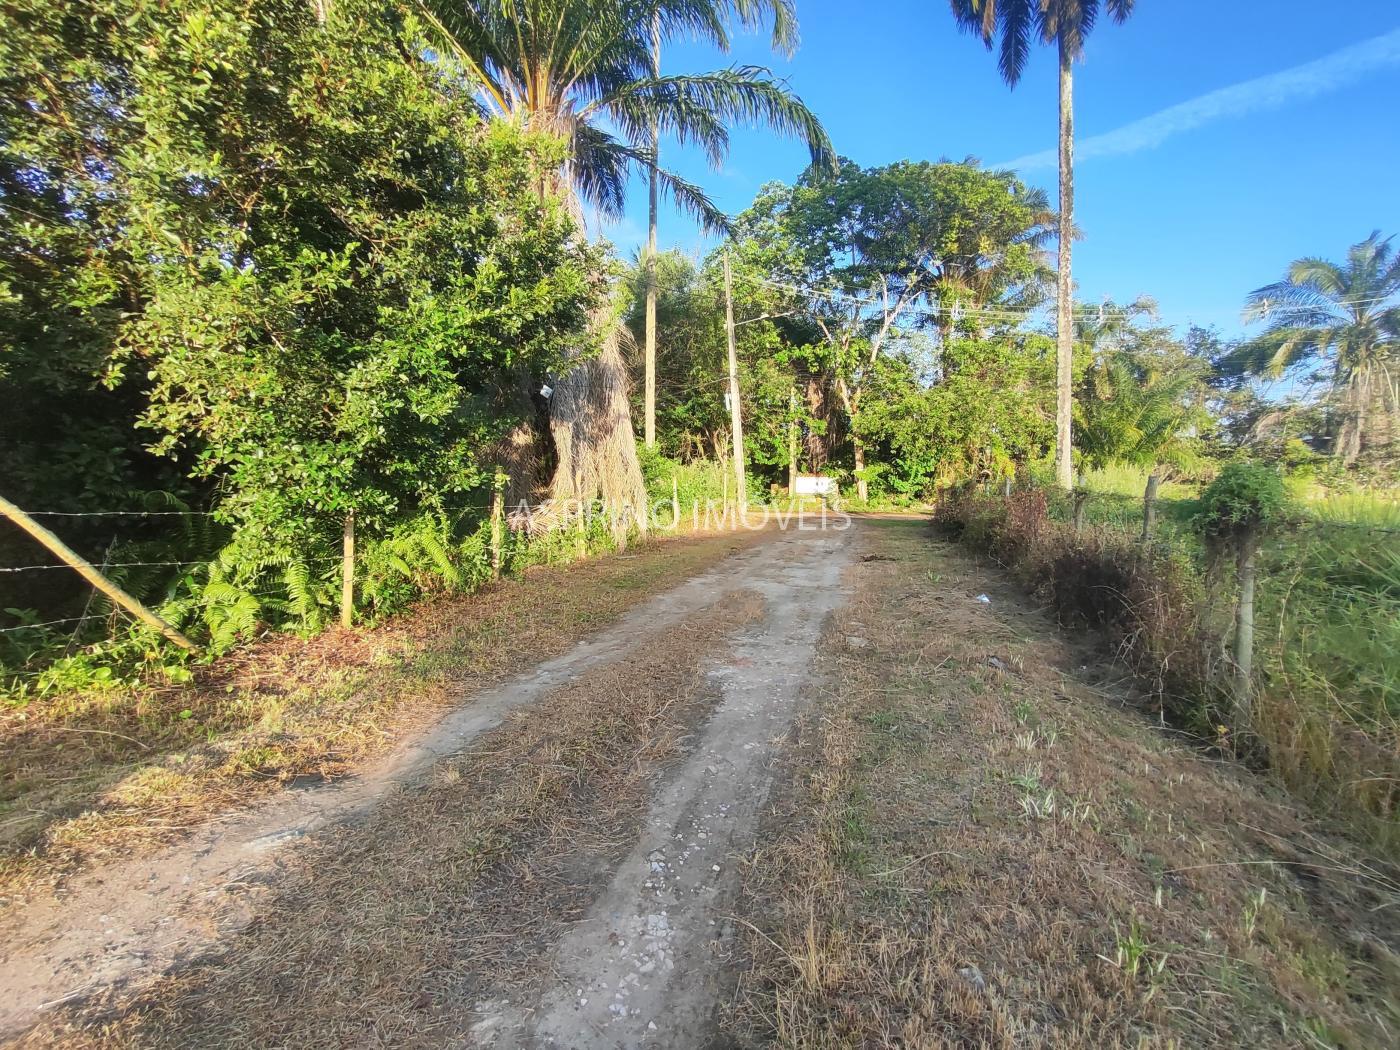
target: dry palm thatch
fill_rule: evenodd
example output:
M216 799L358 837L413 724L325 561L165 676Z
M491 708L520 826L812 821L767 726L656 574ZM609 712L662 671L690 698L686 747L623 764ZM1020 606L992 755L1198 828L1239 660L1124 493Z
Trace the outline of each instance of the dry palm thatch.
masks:
M619 344L625 335L610 311L600 311L594 322L601 331L601 346L598 355L578 364L559 379L552 394L551 430L556 452L556 467L551 492L555 500L586 502L598 499L610 510L618 540L624 541L631 521L645 533L647 496L641 473L630 416L626 369Z

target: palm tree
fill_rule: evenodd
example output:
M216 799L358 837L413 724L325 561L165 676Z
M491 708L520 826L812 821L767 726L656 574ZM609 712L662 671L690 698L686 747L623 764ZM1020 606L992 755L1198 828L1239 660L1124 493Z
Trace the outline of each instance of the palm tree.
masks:
M644 441L649 448L655 444L656 391L656 308L657 296L655 266L658 217L658 172L654 163L649 169L649 209L645 267L646 271L644 343ZM789 58L795 50L797 42L797 23L793 0L727 0L732 12L747 27L756 26L766 11L772 13L772 47ZM655 79L661 77L661 24L658 12L652 19L652 74ZM653 156L659 160L660 130L658 121L653 118L651 141Z
M1391 441L1396 408L1399 403L1395 370L1400 361L1400 259L1390 241L1377 231L1349 249L1346 262L1340 264L1317 258L1302 258L1292 262L1283 280L1258 289L1249 295L1244 319L1267 321L1267 331L1228 354L1223 363L1227 371L1276 377L1310 362L1330 364L1331 397L1340 409L1340 423L1332 452L1345 466L1353 464L1365 444L1381 446Z
M1084 41L1095 26L1101 7L1120 24L1131 14L1135 0L949 0L959 27L980 35L990 51L996 38L1000 39L999 67L1004 80L1014 89L1024 71L1034 37L1057 47L1059 64L1059 210L1057 336L1057 415L1056 468L1058 484L1067 490L1072 487L1072 363L1073 353L1071 251L1073 227L1073 61L1082 58Z
M1086 464L1099 469L1115 463L1147 469L1153 476L1161 466L1187 467L1200 458L1195 433L1209 419L1200 401L1202 377L1187 370L1153 369L1149 358L1116 348L1094 364L1086 375L1078 412L1079 448Z
M459 62L479 84L485 111L561 137L567 143L567 158L556 179L581 221L584 201L610 216L621 213L627 177L636 168L654 175L661 190L710 228L727 228L727 220L700 188L657 165L655 142L662 133L699 145L716 165L727 151L730 123L764 124L807 141L815 161L828 162L831 144L815 115L762 67L745 66L696 75L657 76L654 41L692 36L726 49L729 39L725 13L736 8L719 0L410 0L435 33L446 56ZM642 507L645 497L626 397L624 368L614 325L601 334L601 353L567 372L554 386L550 413L557 463L552 489L556 498L588 500L597 497L618 506ZM747 3L739 10L759 11L766 5Z

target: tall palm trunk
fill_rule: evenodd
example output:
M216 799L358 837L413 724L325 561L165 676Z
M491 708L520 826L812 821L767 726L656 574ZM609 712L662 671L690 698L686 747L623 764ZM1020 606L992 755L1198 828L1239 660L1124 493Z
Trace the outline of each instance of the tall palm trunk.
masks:
M1062 31L1059 37L1059 137L1058 144L1059 192L1057 339L1056 479L1060 487L1068 491L1073 487L1072 458L1072 367L1073 352L1071 248L1073 224L1073 139L1072 56Z
M654 165L649 174L649 217L646 256L645 348L644 438L647 448L653 447L656 442L656 322L657 300L656 260L658 205L658 175ZM659 15L654 16L652 29L653 49L653 74L660 77L660 24ZM651 124L653 153L659 158L659 122L654 119Z
M627 373L621 350L621 329L609 304L597 308L590 323L600 347L596 355L569 365L555 384L550 400L550 429L557 461L550 491L555 500L588 504L600 499L612 525L615 538L621 544L634 524L644 534L647 528L647 496L637 452L629 404ZM581 201L567 167L556 184L581 230L585 228Z
M1360 455L1367 428L1367 411L1371 401L1370 376L1366 370L1358 370L1351 377L1346 387L1341 406L1342 419L1334 449L1334 453L1345 467L1351 467Z
M601 500L620 541L633 525L645 533L647 522L647 500L628 407L626 367L619 346L620 335L612 309L604 307L595 314L593 324L607 329L600 332L601 346L598 355L573 366L557 381L551 399L550 427L556 454L556 467L552 485L552 497L565 502Z

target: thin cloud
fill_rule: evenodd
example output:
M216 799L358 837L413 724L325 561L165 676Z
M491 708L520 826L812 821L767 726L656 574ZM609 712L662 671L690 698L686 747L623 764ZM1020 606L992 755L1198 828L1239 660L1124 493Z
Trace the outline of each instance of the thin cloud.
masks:
M1373 72L1400 65L1400 28L1378 37L1337 51L1318 59L1277 73L1266 75L1204 94L1108 132L1075 143L1076 158L1083 159L1129 154L1158 146L1167 139L1215 121L1280 107L1291 101L1312 98L1350 84ZM1054 167L1057 163L1056 150L1050 149L1018 158L1000 167L1027 169Z

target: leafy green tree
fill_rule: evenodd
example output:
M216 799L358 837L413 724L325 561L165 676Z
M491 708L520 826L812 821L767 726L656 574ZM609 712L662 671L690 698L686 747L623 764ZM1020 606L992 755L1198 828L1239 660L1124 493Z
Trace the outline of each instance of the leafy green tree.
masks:
M194 498L179 463L149 454L132 437L134 422L144 408L148 383L140 373L102 384L126 317L141 306L141 288L123 231L129 214L113 183L113 163L133 149L137 128L102 103L120 89L121 57L129 51L117 21L123 10L139 24L154 5L95 3L82 18L66 5L47 0L17 0L5 6L5 32L0 34L0 389L5 407L0 416L0 472L6 495L28 509L87 512L139 506L157 489ZM73 519L64 529L65 537L93 555L110 543L112 519L87 529L88 519Z
M410 0L436 29L443 55L458 62L476 82L488 111L563 138L568 151L558 181L581 202L590 202L606 214L620 214L627 178L633 169L654 172L662 191L709 226L724 227L727 221L700 188L657 166L654 139L662 133L701 147L715 163L725 155L731 123L760 123L806 140L816 161L824 161L831 151L823 128L807 107L764 69L747 65L704 74L656 76L653 55L655 38L695 37L725 48L729 38L725 17L733 4L687 0L491 0L470 4ZM559 498L602 498L620 505L639 505L646 500L631 427L623 361L609 317L597 356L571 369L554 384L550 418L558 464L552 489ZM756 12L770 5L748 4L742 10Z
M835 175L812 169L793 187L768 185L736 224L737 252L786 291L815 328L811 369L826 377L842 408L851 442L859 498L868 496L863 428L859 424L866 384L886 348L940 318L955 317L963 304L979 306L1033 284L1041 268L1036 235L1044 219L1044 200L1009 173L983 170L972 164L904 162L867 170L845 160Z
M660 334L656 387L657 437L662 453L683 460L723 457L728 444L728 417L723 404L725 365L723 303L697 263L677 251L659 252L651 262L651 274L644 254L628 274L630 301L625 320L635 345L640 345L648 318L648 292ZM633 354L634 375L646 366Z
M252 564L329 545L350 510L375 533L419 514L455 518L479 498L485 453L511 423L508 391L515 370L561 368L566 347L579 343L596 300L596 256L577 242L575 224L561 200L538 192L540 175L565 159L558 141L478 117L458 82L426 60L423 31L377 0L341 0L318 15L301 0L201 0L173 7L157 0L109 0L79 19L42 0L28 0L22 38L9 43L19 64L15 89L41 119L7 125L5 212L60 215L51 201L69 201L77 232L70 254L87 253L87 270L65 277L87 290L66 314L86 340L80 367L117 390L139 390L139 415L157 453L182 455L217 492L219 515L237 526L237 543ZM70 336L53 343L31 326L8 329L17 354L65 353ZM53 224L21 229L23 261L42 256Z
M1053 346L1048 338L1039 334L1001 333L983 338L956 337L942 346L935 372L905 350L881 359L871 380L869 401L859 420L865 440L877 449L883 464L879 480L899 494L930 497L937 486L975 477L999 477L1014 473L1016 465L1042 456L1053 436Z
M683 461L709 457L720 460L729 456L730 418L726 401L727 367L721 249L699 266L678 252L660 252L656 258L656 307L661 336L657 386L657 437L660 450ZM789 425L805 421L791 404L800 356L790 341L793 329L783 324L794 317L785 309L779 296L741 262L735 269L736 336L747 459L763 468L789 467ZM628 277L631 295L625 322L635 337L644 331L648 276L644 258L638 260ZM633 372L640 372L644 363L633 353Z
M1240 346L1222 362L1228 372L1275 377L1313 365L1320 366L1330 387L1330 398L1340 416L1331 451L1344 466L1352 466L1365 447L1383 449L1393 441L1395 415L1400 406L1395 369L1400 365L1400 260L1391 243L1378 232L1351 247L1344 263L1306 257L1292 262L1284 279L1250 293L1245 319L1266 321L1266 332Z
M1004 80L1014 89L1023 74L1034 38L1057 47L1059 74L1059 118L1058 137L1059 205L1057 320L1057 414L1056 469L1058 484L1068 490L1072 484L1072 364L1073 360L1071 248L1073 232L1073 62L1082 58L1085 40L1096 24L1101 9L1121 24L1132 12L1134 0L949 0L958 26L981 37L989 50L999 41L999 67Z
M1176 339L1170 329L1149 323L1156 317L1156 304L1145 298L1123 306L1108 301L1095 310L1082 306L1076 328L1081 357L1087 359L1078 381L1076 408L1077 452L1085 465L1100 468L1116 464L1145 468L1154 477L1162 466L1189 470L1203 460L1203 435L1214 421L1207 407L1210 362Z

